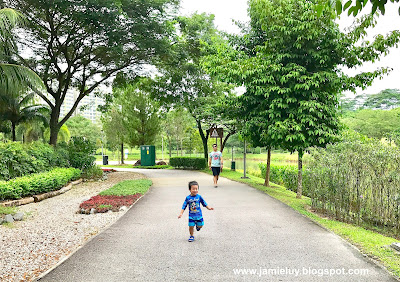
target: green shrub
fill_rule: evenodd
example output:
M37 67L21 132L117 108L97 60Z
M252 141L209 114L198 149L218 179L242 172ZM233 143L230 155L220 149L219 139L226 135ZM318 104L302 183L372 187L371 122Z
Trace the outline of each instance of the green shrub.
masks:
M192 157L174 157L170 158L170 165L176 168L192 169L197 170L201 170L206 168L207 166L207 160L206 158Z
M147 179L140 179L136 180L129 180L123 181L106 190L99 193L99 195L104 196L108 195L117 196L123 196L134 195L138 193L142 194L146 193L149 188L152 184L152 181Z
M68 153L70 166L83 170L83 171L93 166L95 162L96 158L94 157L95 149L96 151L95 145L88 140L86 140L82 137L72 137L68 145Z
M340 220L357 223L364 222L385 226L394 227L400 232L400 195L399 191L400 183L399 169L400 165L400 150L396 147L392 147L375 140L360 140L348 138L342 142L329 146L325 149L317 149L312 152L312 158L307 167L308 176L305 181L310 190L310 196L312 200L312 207L331 214Z
M293 192L297 192L298 170L297 165L275 165L271 164L270 169L270 181L277 184L282 185ZM306 171L305 166L303 166L303 195L309 196L309 186L305 184L310 182L308 180L309 175L307 169ZM266 164L260 162L259 167L261 171L262 178L266 179L265 178L266 172Z
M103 177L103 170L99 167L101 166L94 165L84 170L82 174L82 178L86 179L90 179L95 180L99 179Z
M78 179L82 173L79 169L71 168L56 168L52 170L47 172L35 174L28 176L19 177L8 181L0 181L0 200L14 199L18 199L24 197L47 192L57 190L61 188L66 185L69 181Z

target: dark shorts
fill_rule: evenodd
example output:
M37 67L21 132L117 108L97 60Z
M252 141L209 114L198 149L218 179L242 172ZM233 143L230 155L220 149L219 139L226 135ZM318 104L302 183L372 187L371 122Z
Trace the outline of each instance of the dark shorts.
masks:
M203 218L193 218L189 217L189 221L188 225L191 226L202 226L204 225L204 221Z
M211 167L213 174L213 176L216 176L220 174L220 167Z

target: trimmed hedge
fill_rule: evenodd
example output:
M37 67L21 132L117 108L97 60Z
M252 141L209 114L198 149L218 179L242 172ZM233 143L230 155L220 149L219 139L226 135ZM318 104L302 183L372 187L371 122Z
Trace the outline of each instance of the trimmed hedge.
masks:
M297 186L298 170L297 165L275 165L271 164L270 169L270 181L277 184L282 185L293 192L297 192ZM308 183L308 177L309 173L303 166L303 195L309 196L309 189L304 183ZM265 180L266 170L266 164L260 162L259 167L261 171L261 175Z
M170 159L170 165L176 168L190 169L199 170L205 169L207 166L207 160L206 158L192 157L173 157L171 158Z
M95 165L95 158L93 155L95 149L94 145L80 137L73 137L68 145L63 142L59 143L55 149L50 145L39 142L35 142L28 144L24 144L17 142L12 142L0 143L0 180L6 181L14 178L36 173L40 173L45 172L57 167L74 167L85 171Z
M78 179L82 173L79 169L71 168L56 168L52 170L47 172L35 174L28 176L19 177L8 181L0 181L0 200L17 199L33 195L52 191L57 190L61 188L66 185L69 181Z

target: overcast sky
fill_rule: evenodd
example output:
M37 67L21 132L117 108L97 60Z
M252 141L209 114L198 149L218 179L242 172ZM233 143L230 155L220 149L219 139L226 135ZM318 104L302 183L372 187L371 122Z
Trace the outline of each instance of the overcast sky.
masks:
M215 23L219 30L223 30L233 33L238 31L237 27L232 23L232 19L240 21L248 21L247 10L247 0L204 0L200 1L196 0L181 0L181 13L185 15L189 15L195 11L204 12L215 15ZM360 71L371 71L379 67L389 67L394 68L392 72L381 80L377 79L371 86L364 90L358 89L357 94L365 93L370 94L377 93L382 90L389 88L395 88L400 89L400 48L392 48L389 55L383 57L380 61L373 64L365 64ZM378 17L378 23L375 28L368 30L368 40L373 40L373 36L377 34L386 34L391 31L400 27L400 17L398 13L398 4L388 3L386 6L386 15ZM339 20L339 24L342 29L350 25L354 19L352 16L348 17L343 14ZM354 75L358 70L349 70L349 74Z

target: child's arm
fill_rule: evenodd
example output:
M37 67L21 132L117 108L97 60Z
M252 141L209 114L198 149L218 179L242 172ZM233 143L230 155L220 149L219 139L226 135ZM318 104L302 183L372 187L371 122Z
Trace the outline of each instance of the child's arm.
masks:
M205 207L209 210L214 210L214 208L207 206Z
M178 216L178 219L181 218L184 212L184 210L183 208Z

